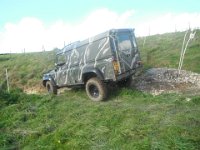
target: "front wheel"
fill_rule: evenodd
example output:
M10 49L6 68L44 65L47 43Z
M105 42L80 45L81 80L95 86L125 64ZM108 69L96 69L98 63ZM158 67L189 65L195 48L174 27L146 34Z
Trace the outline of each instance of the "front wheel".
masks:
M46 84L46 88L48 92L48 93L53 94L57 94L57 88L54 86L53 85L51 82L52 81L47 81Z
M94 78L89 79L86 84L86 92L89 98L94 101L102 101L106 99L107 97L107 89L105 84L100 80L98 78L94 77Z

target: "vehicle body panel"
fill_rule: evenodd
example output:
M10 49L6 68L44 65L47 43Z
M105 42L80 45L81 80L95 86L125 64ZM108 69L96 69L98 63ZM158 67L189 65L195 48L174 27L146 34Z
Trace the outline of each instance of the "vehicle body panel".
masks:
M106 32L102 33L90 38L80 42L76 42L66 46L62 50L57 51L56 68L55 70L50 72L50 73L45 74L42 80L47 80L47 78L44 78L48 74L51 78L55 82L57 87L80 85L85 83L85 76L90 75L94 75L98 77L105 82L111 81L116 82L120 80L124 79L134 74L137 68L141 66L138 62L141 62L140 56L135 39L134 30L132 29L113 29Z

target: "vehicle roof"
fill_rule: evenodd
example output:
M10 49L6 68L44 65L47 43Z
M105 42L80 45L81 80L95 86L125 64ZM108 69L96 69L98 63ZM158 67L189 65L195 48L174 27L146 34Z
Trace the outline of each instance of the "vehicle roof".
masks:
M126 28L122 29L111 29L107 31L96 35L92 37L86 39L82 41L77 41L65 46L63 49L58 50L56 54L60 54L74 49L76 48L84 45L97 40L110 36L112 34L119 32L130 32L135 30L130 28L129 28Z

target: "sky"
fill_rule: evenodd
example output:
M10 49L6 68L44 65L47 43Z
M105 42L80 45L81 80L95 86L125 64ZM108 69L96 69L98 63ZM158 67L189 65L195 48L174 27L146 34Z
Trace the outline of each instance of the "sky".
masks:
M62 48L66 44L93 36L97 34L113 28L135 28L136 36L145 36L170 32L181 31L186 31L189 27L193 29L200 28L200 0L182 0L178 1L172 0L114 0L69 0L71 1L63 0L0 0L0 53L16 53L49 50L56 48Z

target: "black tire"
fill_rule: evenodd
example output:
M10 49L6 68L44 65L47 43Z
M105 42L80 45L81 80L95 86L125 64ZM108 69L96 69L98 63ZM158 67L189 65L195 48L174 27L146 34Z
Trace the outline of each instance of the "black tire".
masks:
M49 94L55 94L56 96L57 92L57 88L54 86L53 85L51 82L52 81L47 81L46 84L46 88Z
M94 77L94 78L89 79L86 84L86 92L89 98L94 101L102 101L106 99L107 97L107 88L105 84L100 80L98 78Z

